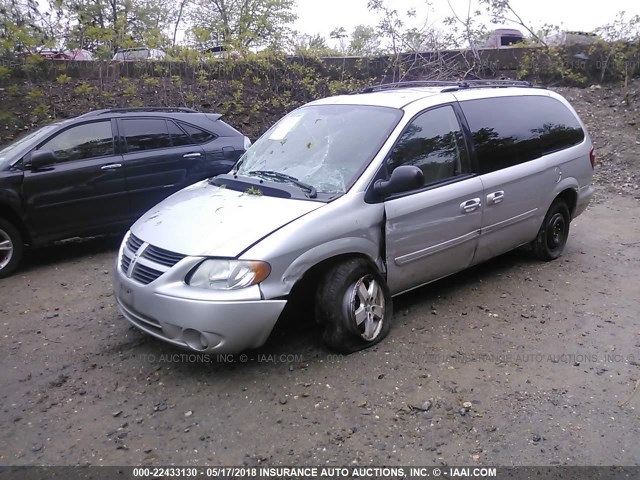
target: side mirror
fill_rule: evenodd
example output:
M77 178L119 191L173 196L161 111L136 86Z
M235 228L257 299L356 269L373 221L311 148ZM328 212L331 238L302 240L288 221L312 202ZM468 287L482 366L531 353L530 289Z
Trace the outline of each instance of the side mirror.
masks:
M56 163L57 159L55 155L52 151L48 150L43 150L41 151L36 151L32 152L28 161L29 166L33 170L38 170L47 167Z
M373 187L374 191L378 196L383 197L393 194L404 192L420 188L424 185L424 174L421 169L415 166L410 166L404 165L394 169L389 180L377 180Z

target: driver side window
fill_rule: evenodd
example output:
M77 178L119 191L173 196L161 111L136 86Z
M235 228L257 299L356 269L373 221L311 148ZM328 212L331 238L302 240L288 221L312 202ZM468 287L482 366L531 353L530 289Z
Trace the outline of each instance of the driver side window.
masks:
M399 166L404 165L416 166L424 172L424 187L433 184L467 173L467 155L464 143L463 135L453 108L449 106L444 106L422 113L411 122L406 128L386 161L387 167L390 173Z
M79 160L110 155L114 155L114 144L111 125L111 121L100 121L76 126L68 129L57 135L38 148L38 150L51 150L55 155L57 159L56 163Z

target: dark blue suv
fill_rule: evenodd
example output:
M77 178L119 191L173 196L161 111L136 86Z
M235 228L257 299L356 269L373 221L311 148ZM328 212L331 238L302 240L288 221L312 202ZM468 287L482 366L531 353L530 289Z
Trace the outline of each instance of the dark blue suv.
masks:
M222 115L200 112L184 108L143 108L94 110L81 116L44 126L0 150L0 278L9 275L19 264L25 245L36 247L70 237L98 235L126 230L141 214L171 194L195 182L229 171L250 144L249 139L220 119Z

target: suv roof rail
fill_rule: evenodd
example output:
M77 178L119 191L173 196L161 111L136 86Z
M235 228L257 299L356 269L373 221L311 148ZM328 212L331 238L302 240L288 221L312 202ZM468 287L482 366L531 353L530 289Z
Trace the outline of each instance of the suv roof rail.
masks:
M400 88L407 88L423 86L427 87L450 86L454 86L460 83L456 81L428 80L420 80L416 81L403 81L369 86L361 90L353 93L368 93L385 90Z
M529 81L511 80L503 80L483 79L481 80L454 80L450 81L440 80L429 80L405 81L376 85L367 87L355 93L368 93L385 90L401 88L421 87L445 87L441 92L446 92L469 88L479 88L484 87L488 88L507 87L511 86L516 87L534 87Z
M83 117L100 115L110 113L118 113L141 112L170 112L193 113L201 113L198 111L190 108L182 107L127 107L125 108L114 108L94 110L81 115Z

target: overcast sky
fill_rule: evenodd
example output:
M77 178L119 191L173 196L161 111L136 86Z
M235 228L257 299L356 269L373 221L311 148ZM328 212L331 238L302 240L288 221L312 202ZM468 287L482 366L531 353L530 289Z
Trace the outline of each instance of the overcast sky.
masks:
M640 13L640 2L633 0L578 1L574 0L511 0L511 5L520 17L535 28L546 24L562 25L565 30L591 31L596 28L612 21L619 11L626 11L629 16ZM293 27L303 33L312 34L319 33L328 39L331 31L337 27L344 27L349 35L357 24L366 24L374 26L378 23L378 17L367 10L367 0L297 0L298 5L297 9L298 19ZM424 0L386 0L387 5L391 5L400 13L414 7L422 23L427 16L434 25L441 25L442 19L451 13L446 0L432 0L432 6L428 7ZM461 16L466 14L468 0L450 0L451 4Z

